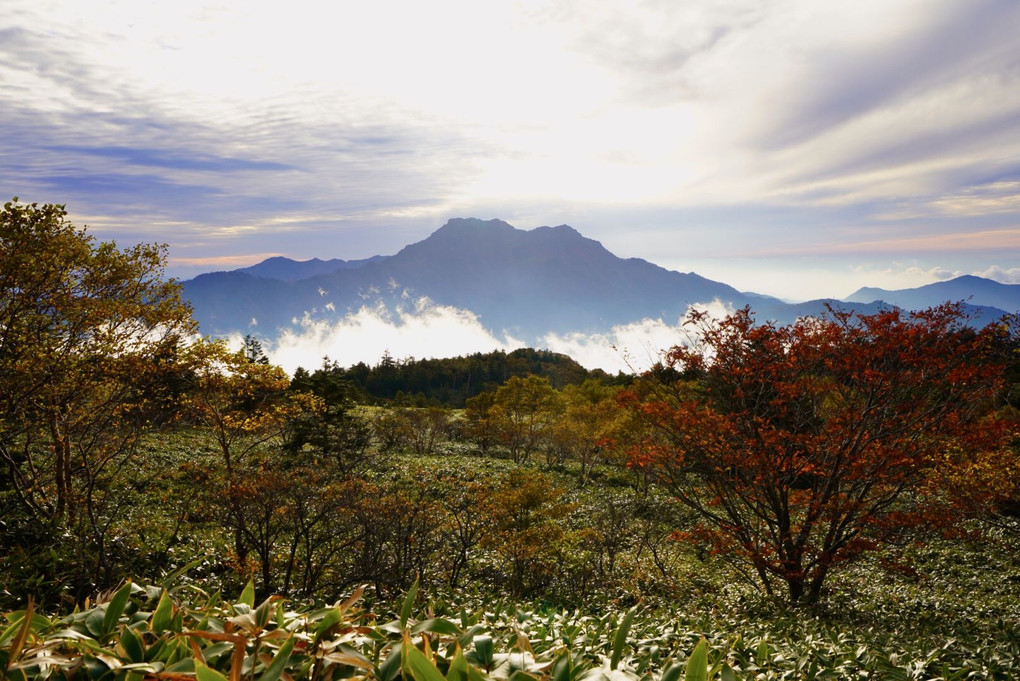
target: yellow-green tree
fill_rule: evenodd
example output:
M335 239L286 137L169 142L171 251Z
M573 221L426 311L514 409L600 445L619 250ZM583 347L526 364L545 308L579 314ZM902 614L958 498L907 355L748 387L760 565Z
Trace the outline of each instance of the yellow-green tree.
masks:
M560 410L560 395L551 385L547 378L532 375L525 378L512 377L496 391L488 414L502 442L507 448L516 464L526 462L535 451L545 444L551 435L553 423Z
M64 206L19 203L15 198L0 211L0 461L3 465L3 505L18 509L34 522L69 528L87 554L78 557L101 579L111 571L104 539L118 511L117 483L123 479L139 435L171 415L182 345L196 328L177 284L164 278L165 246L144 244L120 250L114 242L100 242L67 220Z
M595 466L607 459L616 447L628 416L617 400L618 388L606 385L595 379L589 379L579 385L567 385L563 391L564 411L554 426L553 437L556 445L580 463L579 481L582 486L587 483Z
M548 477L536 471L513 469L504 477L500 478L492 488L488 508L492 514L493 529L481 539L484 545L494 551L507 576L506 587L515 597L540 592L555 575L557 556L565 533L562 521L573 508L563 499L564 490L555 486Z

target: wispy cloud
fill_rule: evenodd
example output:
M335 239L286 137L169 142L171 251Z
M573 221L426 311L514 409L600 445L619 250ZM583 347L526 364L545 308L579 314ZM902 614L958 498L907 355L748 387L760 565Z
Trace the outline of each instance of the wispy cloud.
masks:
M974 274L1006 284L1020 284L1020 267L1003 267L996 264Z
M268 258L279 256L283 254L269 252L271 253L241 254L225 256L192 257L188 258L174 257L169 258L169 266L199 266L219 268L240 268L256 264Z
M548 349L568 355L589 369L599 368L611 373L622 371L628 373L645 371L662 358L663 352L674 346L687 342L691 337L692 329L685 327L682 318L677 320L645 319L638 322L613 327L610 332L602 334L569 333L565 335L549 334L542 339ZM688 308L707 312L709 316L719 319L733 312L732 308L717 301L708 303L696 304Z

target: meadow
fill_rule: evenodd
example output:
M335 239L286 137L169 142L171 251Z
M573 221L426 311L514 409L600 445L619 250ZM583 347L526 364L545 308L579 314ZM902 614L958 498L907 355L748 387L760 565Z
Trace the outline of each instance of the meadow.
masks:
M195 472L217 461L216 442L198 430L184 429L151 437L139 451L127 509L114 532L134 581L74 606L52 590L26 620L24 606L6 613L0 640L0 660L10 678L182 678L198 671L198 678L365 678L428 681L457 678L656 679L695 678L783 679L864 678L916 679L1016 678L1020 672L1020 537L1016 524L948 537L922 537L876 553L833 578L821 603L800 607L765 595L724 557L672 537L691 518L624 467L601 463L582 488L576 462L516 464L499 449L483 457L473 443L443 438L432 455L374 451L363 476L372 493L347 511L352 523L383 524L396 509L423 520L395 528L375 546L378 565L364 563L370 537L364 530L342 529L360 539L330 558L362 584L338 584L307 594L257 594L258 566L237 564L228 527L195 491ZM483 518L494 508L463 509L484 499L497 503L500 515L517 510L517 526L488 519L454 587L450 580L464 539L457 526L467 515ZM289 543L280 531L273 569L283 567ZM16 555L2 562L7 579L17 575ZM50 559L65 565L54 546ZM470 497L477 483L486 493Z

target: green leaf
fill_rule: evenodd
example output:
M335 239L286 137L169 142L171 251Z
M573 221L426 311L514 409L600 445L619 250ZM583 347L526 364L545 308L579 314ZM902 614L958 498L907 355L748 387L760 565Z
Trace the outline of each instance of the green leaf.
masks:
M155 611L150 622L150 631L159 634L164 632L170 628L173 618L173 603L165 589L161 595Z
M26 609L21 615L20 620L15 619L13 624L8 628L0 638L2 640L12 637L13 641L8 652L8 657L4 665L5 671L10 667L11 663L17 662L20 657L22 649L27 639L33 622L34 604L33 600L29 598Z
M127 658L133 663L141 663L145 662L145 647L142 638L130 628L125 627L122 632L119 643L120 647L124 652Z
M264 673L260 677L260 681L277 681L283 672L291 656L295 643L295 637L291 636L283 644Z
M665 670L660 678L660 681L679 681L681 675L684 671L684 666L679 663L674 663Z
M279 597L270 596L261 604L255 610L253 614L256 627L261 630L266 628L269 622L271 616L275 608L273 604L279 600Z
M482 672L475 667L469 664L468 669L468 681L488 681L488 677L482 674Z
M197 681L228 681L227 677L196 660L195 663L195 672Z
M446 681L469 681L468 670L468 665L466 660L460 647L458 645L456 654L451 662L446 675Z
M509 676L508 681L538 681L538 677L524 670L520 670L516 670Z
M313 649L316 646L323 636L327 635L341 620L342 614L339 608L330 608L318 623L316 627L312 644Z
M252 580L250 580L244 588L238 600L238 604L245 604L250 608L254 607L255 593L255 588Z
M493 644L491 636L476 636L473 641L474 651L478 664L487 670L491 670L493 663Z
M117 625L130 596L132 588L132 584L129 580L116 592L111 600L107 605L102 625L103 635L107 635L113 632Z
M455 636L459 636L461 633L460 629L453 623L446 619L442 618L435 618L423 621L411 628L411 633L416 634L427 631L442 635Z
M708 643L703 637L696 646L688 661L684 677L685 681L707 681L708 677Z
M409 639L405 637L403 644L403 651L404 661L415 681L447 681L439 670L427 659L424 654L411 644Z
M573 673L573 661L569 651L565 651L557 657L552 666L551 677L552 681L572 681Z
M84 625L87 632L93 637L98 639L103 635L104 631L103 625L105 618L106 606L101 606L88 611L84 619Z
M723 663L723 665L720 673L721 681L738 681L735 673L728 663Z
M767 663L769 654L769 648L767 639L763 638L760 642L756 654L756 663L758 667L762 667Z
M380 666L378 674L380 681L392 681L399 675L402 664L402 646L394 646L387 657Z
M188 571L204 562L208 558L204 556L196 559L188 563L164 578L161 584L162 588L169 590L171 585L179 577Z
M610 668L614 670L618 667L634 617L635 617L638 606L634 606L625 614L618 628L614 637Z
M401 629L404 629L412 611L418 593L419 585L418 579L416 579L406 596L401 609L400 618L400 625Z

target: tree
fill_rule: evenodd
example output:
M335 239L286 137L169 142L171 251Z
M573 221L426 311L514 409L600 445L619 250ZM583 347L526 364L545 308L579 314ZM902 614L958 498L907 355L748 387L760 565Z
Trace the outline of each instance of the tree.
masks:
M718 322L696 312L686 322L697 330L690 343L673 347L647 376L643 391L632 391L628 399L652 428L635 454L634 461L701 517L701 535L717 550L748 565L769 594L784 582L791 601L816 601L829 572L916 525L929 522L919 492L947 448L989 448L1000 431L986 416L1003 368L991 331L967 329L959 305L948 305L908 315L892 309L868 316L833 310L821 319L805 319L789 326L756 323L747 308Z
M538 472L515 468L495 482L490 493L488 508L496 511L492 529L482 539L482 543L495 552L508 578L506 586L514 597L540 592L553 577L556 571L556 559L564 533L562 521L572 510L572 506L563 500L564 490L555 486L549 477Z
M68 529L84 553L76 556L88 579L114 579L104 540L126 497L121 487L139 435L171 417L182 346L197 327L175 281L164 280L165 246L141 245L121 250L112 242L99 242L67 220L63 205L18 204L16 197L0 211L0 461L4 466L4 505L11 501L34 522Z
M563 389L564 411L554 427L554 440L558 446L575 458L580 463L579 482L582 487L587 483L596 465L600 463L613 448L623 425L623 413L616 398L619 389L607 385L596 379L589 379L580 385L568 385Z
M188 412L192 420L210 429L219 449L222 466L211 473L211 500L223 509L222 521L234 534L234 551L240 564L245 564L250 549L254 549L258 556L263 590L272 590L274 553L286 530L285 489L290 477L280 470L272 459L278 445L292 423L303 415L321 409L321 401L313 395L289 391L289 378L282 369L271 364L252 361L246 347L233 352L221 341L198 341L189 346L187 353L196 368L191 377Z
M501 439L508 449L515 463L525 463L550 434L553 420L559 410L559 394L551 385L548 379L532 375L526 378L512 377L496 391L489 414Z
M243 340L243 351L248 362L266 365L271 363L264 351L261 341L251 334L246 334Z
M407 425L408 440L413 452L419 456L433 455L440 443L446 439L449 430L450 418L448 411L439 407L427 408L400 408L397 413L404 420Z
M498 435L492 414L492 410L495 393L491 391L486 391L466 400L466 406L464 414L465 426L464 430L467 437L474 442L482 453L487 453L498 439Z
M342 369L327 359L322 368L311 374L299 369L290 383L291 391L308 393L318 398L309 408L290 420L285 435L284 448L292 457L305 450L313 460L313 465L327 465L334 468L342 478L351 478L368 465L373 460L369 450L372 436L371 428L366 419L356 414L354 403L350 396L352 389L344 377Z

